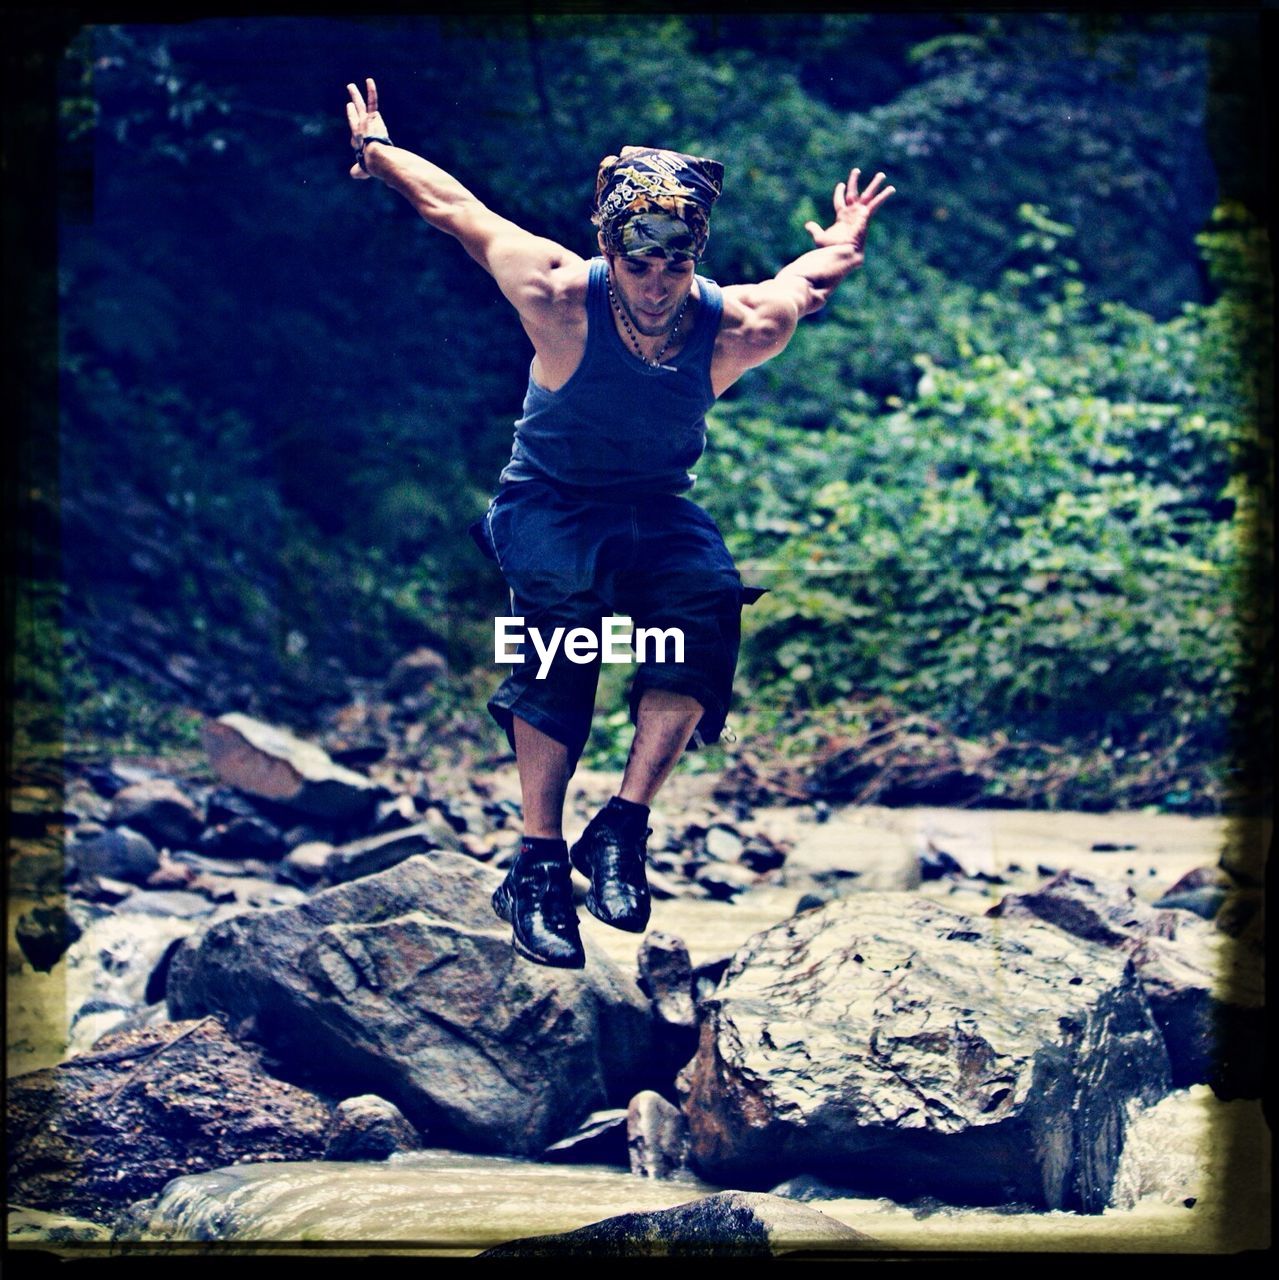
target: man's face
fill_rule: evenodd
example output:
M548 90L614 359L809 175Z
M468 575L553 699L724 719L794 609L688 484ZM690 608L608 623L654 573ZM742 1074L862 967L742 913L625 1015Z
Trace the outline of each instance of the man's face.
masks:
M669 332L692 287L695 266L691 259L668 259L660 256L630 257L606 254L615 290L628 318L639 334L648 337L662 336Z

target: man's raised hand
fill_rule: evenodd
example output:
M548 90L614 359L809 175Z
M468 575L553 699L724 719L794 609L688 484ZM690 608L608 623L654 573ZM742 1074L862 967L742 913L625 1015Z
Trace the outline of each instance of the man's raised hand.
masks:
M856 257L855 266L861 266L866 232L872 214L896 189L891 186L878 190L885 177L883 173L877 173L864 190L858 194L859 168L853 168L846 184L842 182L836 185L833 196L835 219L829 228L822 228L815 220L804 224L818 248L840 244L852 244Z
M377 90L373 78L366 78L367 102L353 82L346 86L351 100L346 104L346 112L351 131L351 146L358 151L365 137L388 136L388 130L378 110ZM357 179L364 179L371 176L357 162L350 168L350 176Z

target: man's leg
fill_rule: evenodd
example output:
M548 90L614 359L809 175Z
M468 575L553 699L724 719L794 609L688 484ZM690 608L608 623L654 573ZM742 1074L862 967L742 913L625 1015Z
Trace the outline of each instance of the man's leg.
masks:
M512 718L516 757L522 796L524 836L562 840L562 816L567 787L572 771L567 746L538 729L515 714Z
M704 712L703 705L690 695L659 688L648 688L638 704L637 725L619 793L621 800L648 807L684 752Z
M524 833L515 861L492 900L495 912L513 926L513 945L520 954L538 963L571 968L583 968L585 959L573 906L567 846L562 837L562 812L568 781L572 772L568 748L518 716L511 717L524 812Z
M645 866L649 805L681 756L705 711L701 703L690 695L659 688L646 689L638 704L637 724L620 791L591 822L572 850L573 865L592 882L585 904L594 916L615 927L633 932L644 931L651 909Z

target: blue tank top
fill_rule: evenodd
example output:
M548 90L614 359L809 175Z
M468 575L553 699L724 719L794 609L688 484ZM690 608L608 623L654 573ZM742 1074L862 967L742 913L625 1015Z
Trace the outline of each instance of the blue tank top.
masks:
M656 368L637 357L616 331L608 295L606 262L601 256L590 261L587 296L587 336L581 363L563 387L551 393L530 376L521 418L516 422L512 458L500 475L502 483L544 479L568 488L629 494L676 493L692 488L695 478L689 470L705 449L705 414L714 401L709 371L723 306L720 286L703 276L696 277L701 298L693 328L679 353Z

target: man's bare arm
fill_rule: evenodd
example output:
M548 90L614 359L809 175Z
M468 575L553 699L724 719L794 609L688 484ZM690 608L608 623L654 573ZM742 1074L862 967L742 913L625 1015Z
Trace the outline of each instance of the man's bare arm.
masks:
M581 257L550 240L531 233L492 211L458 180L438 166L406 149L370 142L362 147L363 169L357 160L349 172L356 179L375 177L405 196L424 220L457 239L470 256L492 275L509 301L528 319L537 322L557 299L556 271L582 263ZM371 78L366 81L367 102L353 83L347 86L351 100L346 107L353 148L359 148L365 139L388 135L379 112L376 85Z
M773 279L752 285L725 289L725 322L720 345L727 361L741 366L738 374L781 353L792 337L800 319L821 309L842 280L863 263L865 237L871 215L896 189L891 186L878 190L885 176L878 173L859 195L857 188L860 170L853 169L847 184L839 183L833 192L835 219L828 229L814 222L805 224L817 247L784 266Z

